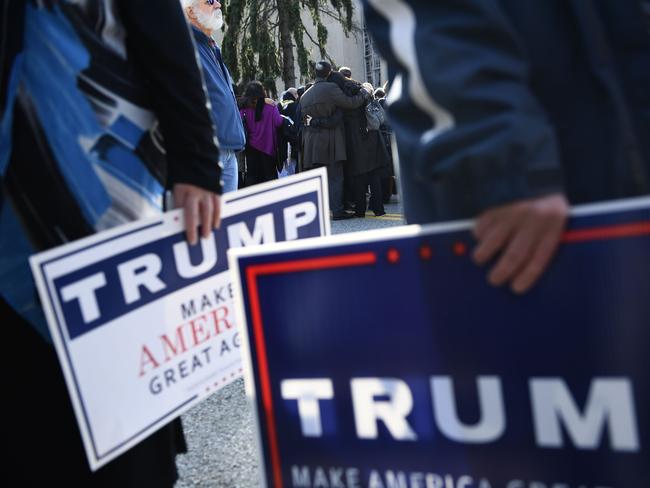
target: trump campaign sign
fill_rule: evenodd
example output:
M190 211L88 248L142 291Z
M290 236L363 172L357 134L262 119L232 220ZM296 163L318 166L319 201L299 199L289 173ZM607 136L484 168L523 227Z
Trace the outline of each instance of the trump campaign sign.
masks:
M318 170L224 195L221 227L195 246L189 246L185 238L182 210L174 211L156 218L133 223L33 256L31 264L51 333L67 382L91 468L97 469L206 397L242 375L240 354L241 338L233 310L234 293L227 267L226 249L330 234L326 171Z
M229 252L242 327L247 391L256 414L264 486L316 488L640 488L650 486L650 368L646 359L650 335L650 198L576 208L553 264L533 290L522 297L486 284L486 271L471 262L471 222L463 222L338 236Z

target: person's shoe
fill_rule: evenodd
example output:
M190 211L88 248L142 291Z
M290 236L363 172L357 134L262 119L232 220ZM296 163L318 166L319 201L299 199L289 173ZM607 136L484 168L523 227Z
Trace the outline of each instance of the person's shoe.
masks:
M386 213L385 211L384 211L380 211L382 212L374 212L375 217L379 217L387 214Z
M343 212L333 215L332 220L336 221L350 219L354 217L354 214L346 212Z
M365 213L359 213L361 212L357 213L355 211L354 216L354 217L361 218L365 218Z

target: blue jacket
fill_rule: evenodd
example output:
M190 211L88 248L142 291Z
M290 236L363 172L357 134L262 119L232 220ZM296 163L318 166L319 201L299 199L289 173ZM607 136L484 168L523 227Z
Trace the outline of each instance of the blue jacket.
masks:
M241 151L245 145L245 134L236 100L232 86L233 81L222 59L220 48L207 36L193 26L193 31L204 74L207 91L209 95L213 120L217 130L217 136L220 148L228 150Z
M650 37L639 0L364 0L367 24L388 64L392 79L389 112L401 155L401 173L407 217L412 223L471 217L491 206L562 190L574 204L650 193Z

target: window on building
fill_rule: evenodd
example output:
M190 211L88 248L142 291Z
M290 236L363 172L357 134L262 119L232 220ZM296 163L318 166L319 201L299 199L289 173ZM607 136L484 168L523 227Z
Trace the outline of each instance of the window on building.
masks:
M364 52L366 76L366 80L375 87L382 86L380 57L376 49L371 37L365 28L363 32L364 42Z

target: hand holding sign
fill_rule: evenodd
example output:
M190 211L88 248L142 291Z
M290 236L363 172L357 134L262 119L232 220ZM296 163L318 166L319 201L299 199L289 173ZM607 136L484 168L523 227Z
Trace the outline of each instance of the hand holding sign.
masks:
M197 240L197 227L201 224L201 236L206 239L212 230L212 228L218 228L220 224L221 202L220 195L190 184L183 184L179 183L174 185L173 190L174 204L175 208L183 208L186 225L186 233L188 242L192 245L196 244Z
M233 296L225 258L227 248L252 246L329 234L325 168L278 180L224 195L223 219L219 231L213 231L221 216L219 196L191 185L174 185L176 204L185 208L186 225L179 211L113 229L33 256L31 262L54 342L63 366L91 469L95 470L126 451L209 395L241 376L239 329L232 313ZM187 241L196 242L198 224L210 234L196 246L189 246Z
M485 264L498 253L502 253L500 258L489 274L489 282L496 287L510 282L514 293L525 293L537 282L549 264L557 249L568 218L569 206L565 196L561 194L553 194L535 199L520 201L486 211L479 218L474 229L474 234L478 241L474 254L474 260L480 265Z

